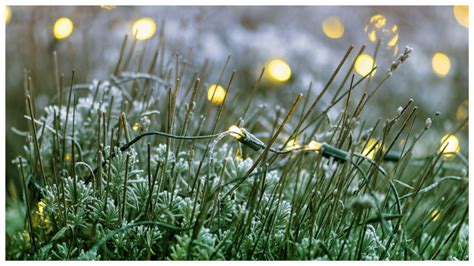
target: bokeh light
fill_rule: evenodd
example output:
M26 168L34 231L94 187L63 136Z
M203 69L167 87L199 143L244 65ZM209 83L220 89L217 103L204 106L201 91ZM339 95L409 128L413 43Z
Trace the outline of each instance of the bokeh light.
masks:
M72 33L74 29L74 25L71 19L70 19L66 17L60 17L54 24L53 29L54 37L57 39L64 39L70 36Z
M377 15L372 16L370 20L370 23L374 25L375 28L380 28L384 27L386 23L386 19L383 15L379 14L375 14Z
M342 37L344 33L344 25L340 20L338 17L330 17L323 21L322 27L324 34L328 37L333 39L337 39Z
M457 107L456 114L456 118L459 123L463 122L468 116L468 100L464 100L458 108Z
M226 93L225 89L221 86L217 84L212 84L208 89L207 97L210 102L216 105L219 105L223 103Z
M398 30L398 26L396 25L394 25L391 30L391 34L392 33L394 34L392 38L387 42L387 46L390 47L392 47L396 45L398 41L399 35L397 32Z
M453 157L455 154L459 152L461 148L459 139L454 135L450 134L446 134L448 135L445 135L441 138L439 151L442 152L444 157L449 158ZM446 147L443 152L443 148L445 147L446 145Z
M364 76L366 75L376 66L374 60L372 56L367 54L362 54L357 57L354 67L354 68L357 74ZM370 76L374 76L376 72L376 70L374 70Z
M439 52L437 52L433 55L432 60L432 68L434 72L438 77L442 77L446 76L449 72L451 67L451 63L449 58L446 54Z
M393 50L394 57L398 51L398 39L399 41L398 24L392 24L388 23L386 17L380 14L376 14L370 18L368 23L364 29L368 36L368 38L371 42L375 42L378 40L380 40L384 47L388 50Z
M72 159L72 154L70 153L66 153L64 156L64 160L69 161L73 160Z
M466 28L470 27L469 26L469 7L467 6L454 6L453 9L454 16L458 23Z
M268 75L269 78L274 81L279 82L285 82L289 80L291 76L291 69L289 65L284 61L280 59L274 59L267 62L266 67Z
M8 6L6 6L5 9L6 24L8 24L10 22L11 18L11 8Z
M132 128L134 131L138 131L140 128L140 123L136 122L132 127Z
M156 30L156 24L154 20L148 17L145 17L135 21L132 27L132 35L136 37L137 40L145 40L150 38L155 34Z

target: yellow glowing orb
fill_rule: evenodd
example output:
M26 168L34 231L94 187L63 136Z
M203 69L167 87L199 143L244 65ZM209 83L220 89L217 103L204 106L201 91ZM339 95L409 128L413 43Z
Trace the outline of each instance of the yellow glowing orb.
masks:
M278 82L285 82L289 80L291 76L291 69L289 65L284 61L280 59L274 59L267 62L266 67L268 71L268 77L272 80Z
M146 17L135 21L132 27L132 35L136 37L137 40L145 40L152 37L155 34L156 30L156 24L154 20L150 18Z
M218 105L222 104L226 95L226 93L225 89L221 86L217 84L212 84L208 89L207 97L210 102L216 105Z
M468 114L468 100L465 100L457 109L456 114L456 118L458 122L462 122L467 118Z
M342 37L344 33L344 25L340 20L338 17L330 17L323 21L322 27L324 34L328 37L333 39L337 39Z
M320 150L321 145L322 144L316 141L312 140L307 146L308 149L313 150Z
M374 138L370 138L362 153L365 156L370 159L374 159L375 156L381 146L377 141L378 140ZM382 150L386 148L384 147L382 147Z
M441 215L440 211L436 210L435 210L431 213L431 217L434 222L435 222L440 219Z
M8 24L10 22L11 18L11 8L8 6L7 5L5 11L6 23Z
M380 28L384 27L386 23L386 19L383 15L379 14L375 14L377 15L372 16L370 20L370 23L376 27L376 28Z
M53 27L53 32L56 39L64 39L70 36L74 30L74 26L72 20L66 17L62 17L57 20L56 21Z
M449 72L451 67L451 63L449 58L446 54L439 52L438 52L433 55L432 60L432 67L434 72L438 77L442 77L446 76Z
M132 128L134 131L138 131L140 128L140 123L136 122L132 127Z
M441 145L439 149L440 152L443 152L443 156L447 158L453 157L455 154L459 152L461 148L459 139L454 135L450 134L449 134L442 136L441 141L440 140ZM443 149L443 147L444 148L444 152Z
M357 57L354 67L356 73L362 76L365 76L376 66L373 57L367 54L362 54ZM376 70L374 70L371 75L372 76L376 75L375 74Z
M72 154L70 153L66 153L64 156L64 160L69 161L73 160L72 159Z
M234 125L233 125L227 130L231 132L230 135L236 138L237 139L241 139L243 134L243 131L238 127Z
M468 6L454 6L453 9L453 11L455 18L459 24L467 28L469 27L469 11Z

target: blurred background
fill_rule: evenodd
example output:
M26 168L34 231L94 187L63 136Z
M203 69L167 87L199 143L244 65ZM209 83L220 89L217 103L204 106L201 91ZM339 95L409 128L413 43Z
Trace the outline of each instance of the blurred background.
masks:
M414 49L408 61L401 65L370 102L363 116L365 120L393 117L398 107L413 98L420 111L417 118L424 127L424 120L438 111L442 113L433 124L433 128L424 140L429 148L436 147L443 135L456 129L468 115L468 8L460 6L420 7L387 6L349 7L314 6L310 7L166 7L114 6L48 7L8 6L6 10L6 158L7 180L18 176L17 169L10 163L23 149L25 138L14 132L28 130L27 120L23 117L25 113L24 82L25 68L31 78L38 117L46 105L53 103L56 92L53 51L57 51L60 72L64 73L65 87L69 85L72 68L76 70L75 83L91 83L95 79L109 79L117 61L125 34L133 39L133 33L138 28L136 51L149 61L159 43L160 31L166 38L165 50L169 55L178 54L189 63L189 73L196 72L205 61L209 66L209 83L216 79L230 53L229 69L237 69L234 92L246 96L251 90L263 66L267 67L267 78L275 81L259 90L255 100L272 108L278 105L288 107L297 93L306 92L309 83L313 82L312 97L320 92L349 46L354 45L354 54L366 43L365 52L356 60L355 69L359 79L372 68L377 40L382 40L375 61L377 70L373 79L382 79L391 62L407 45ZM468 152L467 126L456 134L462 153ZM326 105L335 92L330 92L323 101ZM139 65L135 57L131 65ZM337 112L328 115L338 116Z

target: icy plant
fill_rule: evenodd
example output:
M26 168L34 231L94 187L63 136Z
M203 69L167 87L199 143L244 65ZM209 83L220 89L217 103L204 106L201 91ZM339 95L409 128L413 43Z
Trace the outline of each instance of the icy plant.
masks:
M65 94L43 110L34 110L34 98L27 96L28 110L24 120L30 127L23 153L13 163L17 166L23 189L21 198L7 200L7 259L50 260L329 260L409 260L435 259L468 260L467 181L468 166L464 155L458 152L448 159L441 149L426 149L426 157L414 158L413 150L435 119L427 118L424 126L416 119L417 109L412 100L402 105L385 123L363 120L365 110L370 108L370 98L392 74L413 52L408 47L390 66L388 75L379 80L369 74L357 81L350 66L344 78L330 80L317 96L294 93L294 105L274 110L269 107L255 108L252 97L235 97L233 83L240 78L237 72L215 78L227 91L220 104L215 105L208 101L205 85L217 83L213 76L191 73L186 67L192 58L172 57L162 51L150 62L142 58L139 64L148 64L147 73L131 73L132 66L119 61L109 80L95 81L79 93L74 87L74 76L67 89L57 88ZM351 46L339 62L328 67L335 68L334 76L355 60ZM340 83L340 94L329 102L321 100L335 80ZM132 49L128 55L122 51L121 57L137 58ZM367 97L361 97L361 86L367 86ZM215 73L229 73L226 63L223 68ZM227 131L233 124L240 133ZM378 145L367 145L374 138ZM155 64L162 61L175 63Z

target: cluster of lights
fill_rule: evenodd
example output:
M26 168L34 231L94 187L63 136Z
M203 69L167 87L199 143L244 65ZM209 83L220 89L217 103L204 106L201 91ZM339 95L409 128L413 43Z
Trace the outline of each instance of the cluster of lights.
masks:
M226 95L226 91L221 85L217 84L211 84L213 85L209 86L207 94L208 101L216 105L220 105L222 104L224 100Z
M154 20L148 17L147 17L136 20L133 24L131 30L132 35L138 40L145 40L153 37L156 32L156 24ZM69 18L65 17L61 17L54 23L53 30L53 34L55 38L59 40L68 38L72 33L74 29L74 25L73 21ZM10 20L11 16L11 11L8 6L6 11L6 15L7 24ZM114 8L114 6L100 6L104 9L110 10Z
M444 77L449 73L451 66L451 62L449 58L446 54L440 52L436 52L432 57L432 68L434 73L439 77Z
M55 38L59 40L68 38L72 33L74 29L74 25L71 19L70 19L66 17L60 17L62 18L57 19L53 26L53 33Z
M299 145L296 139L291 139L287 144L283 153L291 152L296 150L315 151L317 152L326 158L332 158L336 161L343 163L351 159L351 153L333 146L326 143L321 143L314 140L310 141L307 145ZM228 130L230 135L243 144L257 151L265 148L264 143L246 130L235 125L232 125ZM361 156L369 160L373 160L376 152L380 146L376 139L370 139L363 152ZM384 161L399 161L401 156L400 152L391 152L384 156ZM385 150L385 147L381 148ZM273 150L274 152L278 151Z
M322 27L324 34L328 37L332 39L338 39L342 37L344 33L344 25L338 17L332 16L333 17L329 17L323 21Z
M300 150L315 151L319 153L324 157L329 158L333 158L337 161L342 162L348 161L350 157L350 153L343 150L337 148L326 143L320 143L316 141L312 140L309 144L303 147L297 143L298 142L294 139L288 142L286 151L298 150L301 148L303 149ZM257 151L265 148L264 143L252 134L246 130L235 125L232 125L228 131L230 135L243 144Z
M277 83L282 83L287 81L290 79L292 72L290 67L288 63L281 59L272 59L265 64L266 72L266 77L270 80Z

